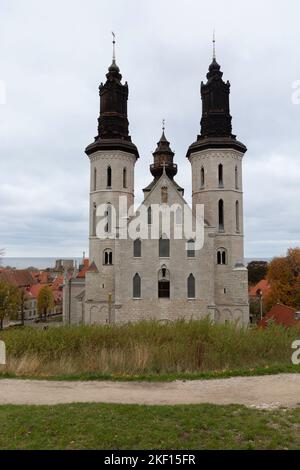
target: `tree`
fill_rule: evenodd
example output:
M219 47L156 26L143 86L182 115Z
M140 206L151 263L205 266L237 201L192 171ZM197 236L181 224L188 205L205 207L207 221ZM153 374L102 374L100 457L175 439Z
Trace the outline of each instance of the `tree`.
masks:
M251 285L255 285L263 279L265 279L267 275L268 269L268 262L264 261L253 261L248 264L248 274L249 284Z
M47 319L47 314L53 308L54 304L54 298L52 290L48 285L45 285L40 291L38 295L37 304L38 312L41 318L42 318L43 315L46 322Z
M273 259L269 266L267 278L271 286L269 299L268 303L270 307L276 303L280 303L300 310L300 248L296 248L294 249L289 249L286 257L278 257Z
M12 319L16 319L18 316L20 305L20 293L17 287L11 284L4 282L0 282L0 330L4 329L3 328L4 319L7 318Z
M26 290L26 289L21 288L23 289L20 289L20 305L21 321L23 327L25 323L25 309L26 303L28 299L28 294Z

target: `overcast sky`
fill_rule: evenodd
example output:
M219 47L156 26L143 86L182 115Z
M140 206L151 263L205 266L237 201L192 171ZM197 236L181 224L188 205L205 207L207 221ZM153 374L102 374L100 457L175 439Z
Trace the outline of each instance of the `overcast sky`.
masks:
M88 249L89 160L83 151L96 134L99 105L98 88L111 62L111 30L117 34L117 62L125 79L129 84L129 117L132 140L139 148L140 158L136 166L136 196L141 200L141 189L152 181L148 166L152 161L152 153L160 136L162 118L166 118L166 133L176 154L175 159L179 166L178 183L184 187L189 201L191 193L190 164L185 157L187 149L199 133L201 104L199 89L201 80L205 78L212 54L212 30L216 28L217 58L227 79L231 81L231 110L234 132L248 148L244 163L245 257L271 257L285 252L289 246L300 246L300 104L292 104L293 84L300 79L299 30L300 4L298 0L277 1L197 0L0 0L0 161L0 247L6 248L6 256L79 256ZM6 85L6 102L3 96Z

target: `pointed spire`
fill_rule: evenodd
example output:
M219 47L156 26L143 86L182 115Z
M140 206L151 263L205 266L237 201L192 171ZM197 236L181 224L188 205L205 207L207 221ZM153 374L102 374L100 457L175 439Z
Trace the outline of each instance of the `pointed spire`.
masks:
M112 32L113 39L112 44L113 42L113 55L112 59L114 63L116 59L115 48L116 41L115 40L115 34L116 33Z
M112 42L113 46L112 63L108 70L110 71L108 72L115 72L119 73L120 71L120 70L116 63L116 51L115 47L116 41L115 39L116 37L114 32L112 32L113 40ZM120 75L120 79L122 78Z
M165 135L165 119L163 119L162 122L162 134L160 139L158 143L157 144L157 148L155 152L153 153L160 153L162 152L172 154L174 157L174 154L171 149L170 146L170 144Z
M216 60L216 45L215 32L215 28L213 31L213 61Z
M167 144L169 147L169 142L168 142L166 137L165 134L165 119L163 119L162 122L162 135L157 145L158 145L159 148L160 146L160 144Z
M221 68L216 59L216 42L215 29L213 32L213 55L212 62L209 67L209 71L207 75L208 80L209 79L217 75L217 76L222 77L223 75L222 71L221 73Z
M100 115L98 119L98 134L95 138L95 141L86 148L87 155L91 155L100 149L113 150L123 150L128 151L139 158L137 147L132 142L129 133L129 125L127 108L128 104L128 96L129 90L127 82L122 83L122 76L119 68L116 63L116 50L115 52L116 37L114 32L112 32L112 62L106 74L107 79L105 83L101 83L99 87L100 103Z

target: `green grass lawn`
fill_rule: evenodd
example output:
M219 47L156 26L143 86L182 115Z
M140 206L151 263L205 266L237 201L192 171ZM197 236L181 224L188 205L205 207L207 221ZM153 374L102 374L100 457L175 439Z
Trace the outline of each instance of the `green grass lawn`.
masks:
M31 449L35 450L58 449L98 449L115 450L162 449L173 450L205 449L209 450L222 449L300 449L300 409L268 411L251 410L241 406L228 406L224 407L209 405L185 406L161 406L74 404L73 405L43 406L0 406L0 449Z

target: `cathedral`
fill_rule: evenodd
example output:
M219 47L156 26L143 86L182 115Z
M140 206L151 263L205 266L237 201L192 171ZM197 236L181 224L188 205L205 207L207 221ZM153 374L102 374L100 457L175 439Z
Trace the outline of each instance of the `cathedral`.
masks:
M242 159L247 150L232 132L232 118L230 114L230 83L223 80L223 74L214 53L205 82L201 83L202 114L200 134L187 150L186 157L191 166L192 214L198 205L204 206L203 243L202 249L196 249L194 240L175 237L173 228L168 236L161 232L156 238L109 236L111 229L108 222L105 228L106 236L99 237L97 231L98 216L97 207L106 206L108 215L112 206L118 215L120 208L120 201L125 199L129 206L134 206L134 181L135 165L143 160L130 136L127 108L129 90L127 82L122 83L122 76L115 60L115 55L106 75L106 82L99 87L100 99L100 112L97 137L85 150L90 162L90 216L89 259L84 261L79 271L64 283L64 323L69 324L102 324L134 322L144 320L173 321L177 319L194 320L209 316L215 322L235 321L245 325L249 320L248 291L248 273L244 262ZM177 167L172 149L163 129L162 135L153 154L154 162L150 166L149 185L145 188L143 206L147 207L147 223L150 230L153 223L151 208L157 205L184 208L187 204L184 198L184 190L176 183ZM124 221L126 225L137 214L133 214Z

